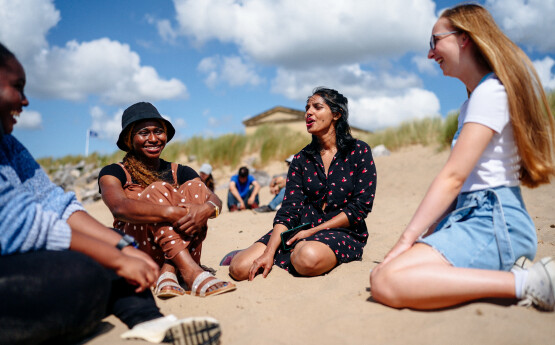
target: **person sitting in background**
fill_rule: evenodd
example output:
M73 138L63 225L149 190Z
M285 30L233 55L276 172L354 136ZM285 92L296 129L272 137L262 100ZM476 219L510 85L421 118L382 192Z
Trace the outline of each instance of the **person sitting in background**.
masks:
M280 206L284 198L285 194L285 188L287 175L287 171L286 173L275 175L272 179L269 185L271 194L275 195L271 202L267 205L262 206L253 210L257 212L269 212L276 211ZM287 167L289 167L293 159L294 155L290 155L285 161L287 163Z
M241 167L239 170L237 175L233 175L230 180L227 203L229 211L232 212L239 210L258 208L259 200L258 194L260 190L260 185L251 174L249 176L249 171L247 167Z
M163 316L156 305L149 288L157 278L159 268L149 256L134 247L134 239L119 234L104 226L87 213L71 191L67 193L52 182L27 150L11 133L23 108L29 104L24 92L26 78L23 68L12 52L0 43L0 344L44 344L76 343L93 332L105 316L114 314L131 329L121 336L125 338L140 338L153 342L172 339L178 343L189 343L200 338L211 344L218 343L221 332L217 320L207 317L178 320L174 315Z
M215 184L214 179L212 175L212 167L209 163L205 163L200 167L199 171L199 175L201 180L206 186L210 191L214 192L215 188Z

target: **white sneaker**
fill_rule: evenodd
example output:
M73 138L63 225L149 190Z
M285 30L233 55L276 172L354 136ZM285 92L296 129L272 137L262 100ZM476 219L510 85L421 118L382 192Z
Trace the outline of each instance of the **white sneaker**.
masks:
M173 314L138 324L120 336L125 339L134 338L143 339L153 343L159 343L163 341L173 342L171 344L212 345L219 344L219 339L221 335L221 330L217 320L210 317L192 317L178 320Z
M525 269L529 269L532 265L532 261L530 260L525 256L521 256L516 260L511 269L511 271L521 270Z
M553 311L555 307L555 259L552 257L546 257L537 262L531 267L528 269L529 273L524 286L524 297L518 304L522 306L528 306L533 305L542 310Z

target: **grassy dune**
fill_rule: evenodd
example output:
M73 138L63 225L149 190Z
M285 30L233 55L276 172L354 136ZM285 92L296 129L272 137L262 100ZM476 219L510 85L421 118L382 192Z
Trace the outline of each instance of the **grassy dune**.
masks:
M217 137L207 138L196 136L184 141L176 141L171 143L165 148L162 157L169 161L176 161L185 156L204 162L210 162L215 168L227 166L236 169L244 156L255 156L254 166L260 168L275 160L283 160L292 153L297 152L303 147L310 142L310 136L289 132L285 127L267 126L260 127L253 135L235 134L227 134ZM448 148L457 128L457 112L449 114L446 118L433 117L405 122L397 126L375 132L360 138L368 143L372 148L383 143L389 150L394 151L404 146L418 144L426 146L432 145L440 149ZM45 169L50 172L66 164L75 164L83 160L87 163L95 164L101 166L120 161L123 157L123 152L119 150L110 155L101 155L94 153L86 157L81 155L75 156L66 156L58 159L44 158L37 160ZM555 115L555 91L547 95L551 110Z

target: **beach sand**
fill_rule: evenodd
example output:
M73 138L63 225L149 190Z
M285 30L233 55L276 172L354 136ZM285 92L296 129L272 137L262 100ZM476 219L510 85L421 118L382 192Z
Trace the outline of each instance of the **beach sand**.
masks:
M448 157L448 151L438 152L431 147L412 146L375 160L378 173L377 192L373 210L366 220L369 231L369 239L364 251L363 260L342 265L323 276L310 278L295 278L276 266L265 280L260 276L251 282L236 282L238 290L226 294L201 298L187 295L157 302L163 313L172 313L179 317L207 315L217 318L222 324L222 344L487 344L553 344L555 340L555 314L517 306L505 301L480 301L448 309L428 312L393 309L371 301L369 289L369 271L377 265L395 242L409 220L434 177ZM217 278L229 280L228 267L218 266L222 257L232 250L246 248L271 228L274 213L256 213L252 211L230 213L225 210L218 219L210 220L208 235L203 247L202 264L215 269ZM555 183L535 189L523 188L523 195L528 209L536 225L539 243L537 257L555 256ZM104 332L89 340L85 344L147 344L143 341L119 339L126 328L116 317L110 316L105 319L103 325ZM87 210L106 225L111 225L112 217L101 201L87 206ZM229 180L229 173L216 173L216 181L220 186ZM261 190L261 204L267 204L271 199L267 186ZM275 163L270 174L282 172L287 167L282 163ZM220 187L216 192L225 204L226 190Z

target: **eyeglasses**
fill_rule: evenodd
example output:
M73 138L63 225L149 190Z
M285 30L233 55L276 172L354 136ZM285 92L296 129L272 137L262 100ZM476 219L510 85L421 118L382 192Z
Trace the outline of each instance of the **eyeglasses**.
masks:
M433 50L435 49L436 43L436 38L439 36L445 36L453 34L458 33L458 31L450 31L448 32L439 33L435 34L432 34L430 38L430 49Z

